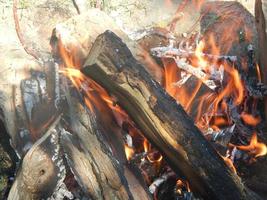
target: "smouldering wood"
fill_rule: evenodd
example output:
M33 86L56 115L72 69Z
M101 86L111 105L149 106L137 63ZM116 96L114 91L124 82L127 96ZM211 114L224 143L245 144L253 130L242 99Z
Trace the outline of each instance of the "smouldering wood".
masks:
M159 150L170 165L177 173L182 173L189 182L192 190L205 199L217 199L221 200L236 199L244 199L249 200L254 199L258 199L257 196L247 190L241 182L238 176L231 172L222 159L205 139L193 122L188 116L180 105L164 91L158 83L151 79L149 74L145 71L142 65L138 63L125 44L112 32L106 31L97 38L93 46L82 70L84 74L96 81L118 100L118 104L125 110L140 129L148 140Z
M119 199L117 200L131 199L150 200L150 196L145 188L145 184L141 184L141 179L137 179L136 174L138 174L141 178L141 173L137 170L133 172L127 163L126 159L116 156L118 153L114 151L122 151L124 157L124 149L120 149L122 139L117 135L114 134L113 129L111 129L106 133L103 132L106 131L101 123L97 123L94 113L88 110L85 106L80 103L78 99L66 93L68 101L68 105L69 113L66 113L67 119L71 119L69 122L72 130L69 132L63 130L62 137L62 146L67 157L67 161L76 179L86 195L91 197L94 199ZM104 134L108 134L117 140L116 148L113 148L114 141L108 141Z

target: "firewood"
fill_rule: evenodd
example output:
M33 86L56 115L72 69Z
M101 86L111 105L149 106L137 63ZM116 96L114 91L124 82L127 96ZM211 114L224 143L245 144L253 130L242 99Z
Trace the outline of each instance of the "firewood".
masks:
M12 186L11 190L8 197L9 200L17 200L30 199L34 200L41 199L46 199L54 194L53 193L58 191L62 186L65 175L65 170L62 158L59 152L59 134L56 129L60 121L61 117L58 117L50 127L50 128L44 136L39 139L27 153L24 158L20 169L17 174L16 179Z
M264 84L267 85L267 56L266 58L267 50L267 44L266 27L266 23L265 18L262 7L262 1L260 0L256 0L255 3L255 19L256 27L258 32L259 46L259 64L260 66L262 79ZM266 96L264 101L265 103L265 120L267 120L267 97Z
M105 88L108 92L118 100L118 104L125 110L140 129L144 135L162 154L174 171L178 173L182 173L189 182L192 189L197 194L206 199L260 199L252 192L248 191L241 182L237 175L233 174L221 158L207 141L180 105L164 91L160 85L150 78L150 76L133 56L130 51L120 38L110 31L106 31L97 38L83 67L82 72Z
M231 2L222 1L218 2L208 2L204 3L201 9L201 14L204 15L200 22L201 30L204 37L205 44L205 53L215 53L211 51L214 45L220 49L220 54L225 55L234 55L239 59L247 56L247 45L252 44L255 48L256 52L258 52L258 38L253 15L238 2ZM214 43L209 40L214 38Z
M91 111L76 98L70 95L67 90L66 94L68 103L69 113L65 113L66 119L72 119L67 123L71 125L70 133L63 131L62 136L62 146L67 157L67 161L75 178L87 196L89 196L95 199L141 199L151 199L145 187L144 181L136 177L142 177L140 172L137 169L135 170L128 165L125 157L122 136L114 133L114 128L110 127L110 129L107 133L103 133L108 130L103 127L103 122L110 124L113 123L108 119L104 119L110 121L99 121ZM114 141L110 140L104 135L108 135L114 138ZM105 118L109 118L108 110ZM121 153L123 152L124 158L120 157ZM117 148L113 148L115 144Z

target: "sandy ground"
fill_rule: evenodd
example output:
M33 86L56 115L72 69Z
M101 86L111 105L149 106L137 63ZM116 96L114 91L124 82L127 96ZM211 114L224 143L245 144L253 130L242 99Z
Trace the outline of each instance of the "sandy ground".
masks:
M43 52L50 52L49 39L53 28L59 23L77 14L77 12L71 0L42 0L38 1L30 0L19 0L18 11L22 31L25 37L26 41L36 49ZM139 29L146 28L152 26L159 26L164 27L169 22L181 0L103 0L103 5L104 11L112 17L123 30L129 33ZM0 52L6 48L21 48L14 27L14 23L12 11L12 0L0 0ZM179 24L179 28L178 32L186 32L191 23L197 16L197 12L192 12L188 16L188 23ZM240 2L252 13L254 13L254 4L255 0L237 0ZM96 0L76 0L80 2L83 2L85 7L81 10L86 10L95 4L91 3ZM267 16L267 0L263 0L264 9Z

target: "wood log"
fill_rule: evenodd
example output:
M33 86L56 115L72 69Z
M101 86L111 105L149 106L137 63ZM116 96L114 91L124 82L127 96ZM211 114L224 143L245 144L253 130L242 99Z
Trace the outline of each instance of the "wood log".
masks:
M16 176L16 180L13 184L8 197L8 200L19 200L30 199L34 200L41 199L46 199L50 197L60 188L65 176L65 169L62 158L59 152L59 133L56 129L59 124L61 117L58 117L50 127L46 134L37 141L27 153L24 158L21 166Z
M221 158L206 140L180 105L164 91L160 85L150 78L150 76L144 69L141 64L137 62L127 47L112 31L107 31L97 38L83 67L82 72L94 80L107 90L112 96L116 97L120 106L125 110L140 129L148 140L158 148L172 168L178 173L182 173L189 182L193 191L205 199L258 199L257 195L249 191L243 185L237 175L233 174Z
M267 50L267 38L265 30L266 30L266 25L265 18L262 7L262 1L260 0L256 0L255 3L255 19L256 27L258 32L259 46L259 64L261 71L262 80L265 85L267 85L267 56L266 58ZM267 120L267 98L266 96L264 101L265 105L265 120Z
M15 49L6 47L4 52L1 48L1 53L0 57L2 70L1 69L0 88L0 95L1 99L0 106L0 117L4 124L7 131L10 136L12 145L16 151L20 156L24 156L28 148L29 144L33 144L37 140L45 133L48 127L44 127L45 124L50 125L48 122L56 112L54 100L55 100L55 70L50 70L54 68L54 64L50 62L45 63L42 65L28 55L21 49ZM49 112L43 112L49 110Z
M65 119L71 119L67 123L71 125L69 134L65 130L62 135L62 146L67 157L67 161L76 179L86 195L94 199L131 199L142 200L151 199L147 189L145 189L144 181L136 177L142 177L140 172L137 169L133 171L131 167L128 165L125 156L122 135L114 133L114 129L119 129L119 127L115 128L109 126L110 130L105 129L101 123L105 123L112 124L109 118L99 123L94 113L88 109L85 105L81 103L75 95L70 95L68 88L66 94L68 105L66 110L70 110L65 115ZM114 140L108 140L105 135L115 138ZM108 110L105 115L105 119L109 117ZM122 158L121 155L125 157Z
M208 2L204 3L201 9L201 14L204 15L200 21L201 31L204 37L205 45L204 51L207 53L212 53L214 46L219 47L220 54L225 55L233 55L239 58L245 58L247 55L247 46L251 43L254 47L257 54L258 52L258 37L253 15L247 10L238 2L229 2L223 1L221 2ZM214 42L211 40L214 39Z

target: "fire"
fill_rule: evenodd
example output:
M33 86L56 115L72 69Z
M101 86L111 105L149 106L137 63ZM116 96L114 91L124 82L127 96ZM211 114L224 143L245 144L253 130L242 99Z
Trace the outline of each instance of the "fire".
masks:
M144 152L148 153L146 157L147 158L149 162L154 163L159 163L161 162L163 158L161 154L152 152L150 152L151 150L151 146L149 142L145 139L144 140L143 144Z
M257 76L259 82L261 83L262 82L261 78L261 74L259 64L256 64Z
M255 157L263 156L267 154L267 148L265 144L263 143L258 142L257 135L257 133L253 133L252 137L251 138L250 144L247 146L236 146L236 148L240 150L245 151L254 156Z
M237 174L237 172L232 160L230 158L223 156L222 157L226 164L230 169L233 173Z
M189 185L188 181L183 181L185 180L178 179L176 182L176 192L181 195L183 190L187 190L185 191L189 192L191 191Z
M144 148L144 152L148 152L150 148L150 144L149 143L145 138L143 144Z
M254 117L253 115L245 113L246 112L242 112L241 115L241 119L247 124L251 126L257 126L260 122L261 121L260 117Z
M197 47L195 53L196 58L197 56L197 66L203 69L206 69L208 66L208 62L204 59L203 55L203 51L205 47L205 43L202 41L201 40Z
M125 147L125 154L128 161L131 159L135 152L133 148L132 148L127 145L123 146Z

